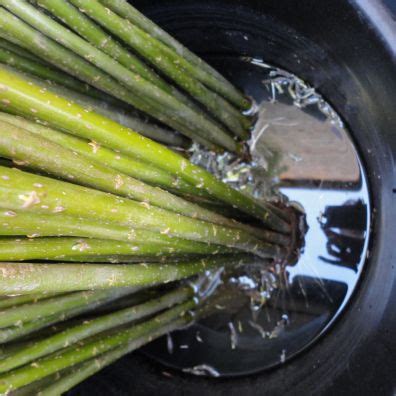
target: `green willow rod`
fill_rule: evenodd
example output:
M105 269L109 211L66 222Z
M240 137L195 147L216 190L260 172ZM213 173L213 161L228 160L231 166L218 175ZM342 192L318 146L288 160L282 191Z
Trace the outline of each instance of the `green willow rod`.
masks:
M155 339L160 336L187 325L191 319L190 315L185 315L179 319L170 321L169 314L156 317L156 323L160 322L160 326L151 330L145 323L144 335L140 337L136 334L136 330L131 333L128 341L121 343L119 347L113 348L107 352L98 354L94 349L94 358L90 360L83 359L83 363L74 365L53 375L47 376L41 380L33 382L17 391L17 394L28 395L37 392L41 395L47 395L62 394L86 378L128 353ZM54 355L62 359L64 351ZM65 351L68 351L74 347L69 347ZM94 343L101 338L95 338ZM183 309L187 309L188 305L185 305ZM168 324L163 323L165 318ZM179 313L181 308L176 308ZM83 347L87 343L84 341Z
M180 254L207 254L230 253L229 248L172 237L164 234L141 230L115 224L98 222L97 220L93 220L65 215L61 213L53 214L34 213L19 211L5 210L0 212L0 235L5 236L21 236L26 235L30 238L45 237L49 237L54 236L59 237L63 236L102 239L126 242L137 247L141 244L151 244L163 249L169 253Z
M129 53L122 46L112 49L108 47L108 42L104 47L102 46L103 40L107 37L101 33L101 29L81 12L64 0L40 0L39 3L53 14L62 20L68 23L68 26L84 37L93 44L126 66L122 61L119 54ZM204 86L190 77L187 71L184 76L179 76L184 71L176 67L178 74L174 80L182 81L187 83L179 84L187 91L188 91L199 100L200 96L209 96L209 101L201 101L213 114L218 116L219 121L223 121L225 125L239 136L246 139L249 135L242 125L238 127L240 122L241 114L234 109L223 98L212 93ZM163 56L160 52L155 59L154 66L161 62ZM191 107L192 105L191 101L187 101L180 99ZM170 65L174 70L176 62ZM178 98L180 97L174 93L169 92ZM99 3L96 5L103 10ZM117 14L111 16L118 18ZM81 9L85 10L85 6ZM146 39L145 45L148 43ZM219 112L219 106L221 111Z
M45 8L54 15L60 19L63 23L67 23L69 27L83 37L89 42L124 66L156 85L160 88L178 99L185 104L192 108L197 109L195 104L183 94L174 87L166 82L144 63L116 41L106 32L72 5L66 1L62 0L48 1L42 1L38 0L33 2Z
M210 111L214 116L231 130L235 134L243 139L248 138L249 135L242 123L243 115L220 96L207 88L200 82L192 77L190 71L184 68L184 59L176 54L166 46L159 42L143 31L104 7L97 0L71 0L71 2L90 17L107 29L122 40L158 69L169 77ZM45 2L52 0L43 0Z
M13 38L17 38L18 43L25 48L33 48L38 55L62 70L119 100L127 103L161 121L165 124L181 132L201 144L210 149L215 149L218 147L199 135L199 131L205 131L205 129L200 129L199 120L194 119L196 123L192 123L187 119L183 120L178 117L175 118L175 111L157 103L149 100L145 94L136 95L114 79L86 60L52 40L42 34L3 8L0 8L0 33L4 33ZM145 82L140 76L140 80L136 80L136 83ZM232 148L235 149L236 145Z
M46 62L41 58L35 55L19 41L14 37L9 35L5 32L4 31L0 31L0 38L4 44L2 47L7 49L11 49L11 46L15 46L14 52L16 52L22 55L33 60L37 60L38 63L45 64Z
M7 357L11 355L14 351L18 351L22 345L29 345L29 341L21 342L17 344L11 345L1 345L0 348L0 359L6 358Z
M11 326L0 328L0 340L2 334L13 333L18 327L27 334L27 329L31 334L41 329L35 329L35 322L40 324L50 321L55 325L35 335L35 340L44 339L68 329L72 326L83 332L88 338L89 334L84 333L85 326L93 319L106 316L117 311L121 313L113 317L114 321L126 319L124 312L127 308L132 322L135 308L138 308L136 314L147 312L147 308L152 309L154 300L161 307L158 311L172 305L187 299L186 295L192 297L191 287L181 287L167 292L164 298L160 298L164 293L153 293L146 290L142 291L138 288L116 288L109 290L102 290L78 292L67 294L68 300L60 298L46 301L46 304L27 304L16 308L15 314L12 310L1 311L2 315L10 314L10 318L15 318L20 315L28 320L18 321L18 326ZM7 356L11 356L23 349L36 343L34 340L30 343L11 345L6 345L2 348L3 356L0 356L1 360ZM80 317L72 322L63 322L76 316L78 312L87 314L82 321ZM65 303L65 307L62 311L62 306L56 305ZM99 329L94 323L92 330ZM104 321L108 326L108 320ZM99 321L100 326L103 321ZM86 309L82 310L85 305ZM37 313L38 317L34 318Z
M10 356L3 358L0 362L0 374L21 366L41 357L45 356L64 348L64 345L70 345L75 344L84 339L94 336L98 334L149 316L170 308L175 305L180 304L193 297L193 293L191 288L180 288L164 294L141 304L131 306L93 319L89 319L80 324L73 326L53 335L37 341L29 346L22 346L19 350L15 350Z
M60 236L102 239L126 242L132 245L148 244L157 246L162 248L169 253L180 254L208 254L229 253L228 248L168 236L164 234L151 232L146 230L132 229L131 227L114 224L108 224L89 219L70 216L62 213L50 214L39 213L37 214L29 212L8 210L2 210L0 213L0 235L5 236L21 236L26 235L30 238Z
M168 93L173 93L171 87L143 62L138 58L128 51L117 42L107 33L85 16L69 3L65 2L50 2L38 0L36 1L30 1L46 9L57 17L64 23L73 29L88 41L89 41L116 60L141 76L145 79L155 84ZM72 27L70 22L74 22Z
M61 314L45 317L44 318L20 324L17 326L11 326L6 328L0 329L0 344L6 344L12 341L17 340L36 332L47 327L68 319L83 313L90 311L85 309L90 306L85 305L84 309L80 308L75 310L62 312Z
M118 290L104 291L102 293L94 291L84 291L57 296L36 302L25 304L0 311L0 328L12 326L16 326L20 323L36 320L49 316L55 315L63 310L66 311L70 309L75 308L83 303L87 305L101 299L116 295L119 298L135 292L135 288L127 287ZM17 276L18 269L16 266L13 271L12 265L21 265L17 263L6 264L0 263L6 267L5 277L10 277ZM29 266L28 264L25 268L26 270ZM22 282L21 286L27 282ZM54 264L54 270L57 264ZM64 276L58 276L59 279ZM27 292L24 288L23 292ZM34 266L37 264L30 264Z
M121 124L147 137L171 146L180 147L188 147L192 142L180 134L168 129L162 127L154 123L135 112L135 114L132 108L124 108L105 101L96 99L53 83L37 79L32 79L37 85L41 85L45 88L59 96L63 97L72 101L89 110L92 110ZM26 78L31 79L30 76Z
M110 301L95 309L93 313L86 315L84 320L88 319L88 317L92 319L101 315L106 315L114 312L120 310L141 304L142 304L152 299L157 298L167 291L172 290L183 285L184 281L175 284L170 288L163 289L161 286L159 287L139 289L137 291L122 297L115 300ZM57 332L65 330L69 327L69 323L59 323L55 328L48 331L46 335L51 335ZM82 323L78 319L75 321L70 323L73 325ZM191 288L196 285L191 282L191 286L189 285L185 285Z
M55 393L56 391L52 391L50 387L55 385L61 378L64 379L68 378L68 375L74 373L73 367L61 371L61 375L58 373L53 374L44 378L40 380L29 384L21 388L14 392L15 396L30 396L34 395L41 396L43 391L49 389L51 396L57 395L58 396L63 393ZM59 389L66 386L66 381L63 381L57 385ZM82 366L88 362L86 362L81 364L78 366ZM67 381L67 382L71 383L71 380Z
M29 73L38 77L58 83L75 91L87 95L87 89L85 84L67 74L48 65L39 63L35 60L27 58L14 52L10 49L2 48L2 44L0 42L0 62L23 72Z
M172 248L165 246L147 243L134 244L118 241L95 239L64 237L46 237L42 238L0 238L0 261L17 261L40 260L58 260L73 259L74 256L81 261L85 259L96 259L101 256L115 256L119 255L131 258L135 255L137 260L142 256L157 256L166 257L174 253ZM227 249L218 249L220 253L226 253ZM5 304L0 300L0 308ZM214 252L218 252L212 248ZM184 252L178 252L179 254Z
M154 205L185 216L225 226L243 230L259 238L266 236L267 232L257 228L242 224L211 211L159 188L151 186L105 166L97 161L92 161L84 156L77 155L70 147L66 148L42 137L7 122L3 122L0 118L0 127L2 131L0 138L0 155L15 160L24 161L29 168L39 169L72 182L85 185L142 202Z
M53 325L58 324L82 314L89 313L101 307L111 303L116 302L121 298L133 292L120 288L113 288L115 289L99 290L92 292L85 292L85 294L89 293L90 295L77 301L70 309L64 309L59 305L57 310L54 310L54 314L48 316L44 315L40 319L34 318L32 321L20 323L16 326L12 326L0 329L0 344L9 342L34 333Z
M75 369L67 372L62 372L55 379L55 377L44 386L40 388L40 396L50 396L62 394L109 365L116 361L122 357L164 335L188 325L188 320L181 318L170 323L154 331L150 331L141 337L125 343L120 346L115 348L92 359L71 367Z
M45 78L44 74L35 73L39 78L33 75L30 66L36 68L35 62L28 66L26 60L16 56L6 57L7 60L3 60L1 47L0 49L0 63L13 66L21 72L20 76L28 81L41 86L44 91L47 90L55 94L70 100L84 107L95 111L100 114L109 118L150 138L172 146L184 147L188 146L188 140L182 136L152 123L149 123L135 115L130 114L132 109L126 109L114 106L114 103L107 103L108 97L105 97L100 100L80 92L74 91L51 80L51 76L48 76L46 80L41 79ZM0 103L1 107L6 110L6 105ZM45 71L48 70L46 66L41 66ZM18 73L14 68L13 73Z
M23 45L23 43L16 39L16 37L8 35L0 29L0 47L6 50L10 51L34 62L55 70L58 72L63 73L59 68L54 67L43 59L35 55L29 50L30 48ZM104 92L99 90L88 84L78 79L70 80L72 79L71 75L64 73L67 78L62 85L77 92L84 94L96 99L103 100L105 97L106 101L114 104L127 106L125 103L110 95L104 96Z
M121 309L133 304L138 304L149 299L138 290L133 290L129 291L124 289L117 288L109 290L100 290L96 291L93 300L86 304L84 299L78 301L70 309L62 310L62 306L54 315L46 316L40 319L34 319L31 321L1 329L0 330L0 344L5 344L18 339L31 335L35 336L40 335L39 331L49 332L51 333L59 328L67 328L68 324L63 323L82 314L90 315L110 312L115 309ZM10 350L14 350L15 346L6 345L3 349L8 353ZM56 329L48 327L56 325Z
M221 225L243 229L243 226L227 218L217 214L159 188L151 186L129 176L118 172L112 168L108 168L96 161L92 161L84 156L78 155L71 150L26 130L6 122L0 121L0 155L13 160L24 161L29 168L38 169L70 181L74 183L78 183L107 192L139 201L190 217Z
M156 116L156 109L160 111L163 117L166 113L168 122L176 118L187 127L209 140L232 151L236 150L237 146L234 140L223 130L219 128L202 113L198 113L161 89L125 67L71 31L36 9L25 1L19 0L1 0L0 5L2 5L44 34L54 43L58 41L69 50L83 58L110 77L126 87L135 103L140 103L140 109L152 116ZM18 33L17 28L20 24L12 18L8 18L5 22L2 17L0 28ZM142 108L145 104L148 99L150 107ZM29 40L29 38L17 37L21 40ZM1 9L0 16L5 11ZM179 131L184 133L186 128Z
M52 297L53 297L53 294L47 293L39 293L37 294L30 294L10 297L6 297L2 299L0 299L0 310L1 310L12 307L22 304L34 302ZM7 260L13 260L11 258Z
M192 299L186 302L157 315L153 318L127 329L117 331L107 336L84 343L80 346L72 346L53 354L35 361L36 364L27 365L0 376L0 392L9 392L35 381L39 380L58 371L85 361L121 346L127 344L164 328L168 331L167 326L182 316L187 316L183 322L179 322L179 326L185 325L191 321L191 315L187 312L195 307L195 303Z
M107 193L73 184L25 172L15 169L0 167L0 207L7 209L47 214L61 212L74 216L130 226L130 227L160 233L171 236L199 242L210 243L232 247L250 252L262 257L268 257L268 252L272 251L271 258L283 253L279 247L265 243L243 230L210 223L188 217L156 207L151 206L144 202L138 202Z
M60 257L55 260L40 260L43 261L61 261L67 263L84 263L91 264L89 263L100 264L130 264L146 262L147 263L174 263L194 260L198 260L207 256L207 254L180 254L168 253L167 254L144 256L136 255L96 255L98 256L90 255L81 255ZM231 254L229 257L232 258Z
M188 278L211 269L233 264L229 257L213 256L196 261L180 262L176 264L150 263L125 265L119 264L68 264L56 263L52 264L20 263L0 263L0 271L3 275L0 279L0 294L51 292L67 292L83 290L92 290L119 287L147 287ZM242 264L251 262L251 256L243 256L235 255L232 260L235 260L235 264ZM19 319L9 315L2 320L8 323L12 320L16 321Z
M243 96L238 90L217 71L188 49L166 32L148 18L141 13L128 2L124 0L100 0L101 3L122 17L126 19L169 47L174 49L176 53L190 63L194 69L197 77L210 88L222 95L234 104L243 110L248 110L251 105L248 99Z
M49 92L42 92L40 87L27 82L5 68L0 67L0 100L7 103L9 110L43 121L55 128L60 129L83 138L89 139L131 156L150 163L176 176L181 177L198 188L205 190L214 197L258 218L272 230L284 232L290 232L290 225L285 221L258 203L252 198L244 195L218 180L208 172L190 162L179 154L132 131L94 112L86 111L81 107L55 95Z
M143 181L152 185L158 185L164 188L177 191L188 194L199 194L200 190L185 182L179 178L177 178L162 170L142 161L140 161L102 146L95 142L82 139L44 126L23 118L9 114L0 112L0 120L7 122L36 134L78 153L98 162L107 167L110 167L123 173ZM6 106L2 106L0 102L0 108L6 109Z
M23 48L9 41L5 38L2 38L1 33L0 34L0 48L9 52L17 55L24 58L24 59L28 59L33 62L43 65L44 65L44 62L39 58L34 55L30 52Z

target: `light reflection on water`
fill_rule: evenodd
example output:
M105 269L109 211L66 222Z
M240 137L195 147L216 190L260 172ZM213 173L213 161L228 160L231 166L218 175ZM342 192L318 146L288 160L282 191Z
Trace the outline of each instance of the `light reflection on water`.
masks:
M254 174L261 182L251 186L250 190L260 193L259 189L276 191L304 208L308 228L305 237L305 244L295 265L287 266L281 274L271 267L259 276L274 275L278 280L272 286L260 310L252 314L250 299L231 281L220 287L219 293L234 293L233 305L222 307L214 314L188 329L173 334L173 354L167 352L165 340L159 340L148 347L145 352L168 366L210 376L211 370L222 376L245 375L283 363L313 343L334 321L345 307L358 283L367 253L370 216L369 194L365 175L352 142L340 119L322 98L288 73L270 68L257 60L251 63L237 59L227 59L228 76L247 91L260 105L260 117L252 137L260 135L256 142L254 157L260 168ZM238 277L245 280L252 274L247 271Z

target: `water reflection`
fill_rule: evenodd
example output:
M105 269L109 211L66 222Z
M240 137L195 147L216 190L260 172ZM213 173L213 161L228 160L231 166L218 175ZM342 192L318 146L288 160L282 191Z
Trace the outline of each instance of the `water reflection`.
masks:
M366 235L366 231L367 223L365 219L367 211L367 206L361 199L356 201L345 202L343 206L332 206L326 207L325 211L322 217L321 226L327 238L327 252L332 258L322 256L318 257L325 262L350 268L357 272L364 246Z
M257 165L250 190L267 194L269 190L305 209L307 226L304 245L297 263L281 268L276 264L254 267L224 276L222 285L218 288L215 312L189 329L173 334L174 350L169 354L164 340L159 340L146 349L146 353L174 368L185 369L190 373L232 376L253 373L285 362L290 357L302 351L324 333L347 304L358 282L366 256L370 215L367 182L355 148L342 122L327 103L314 91L286 72L272 68L257 60L245 62L235 59L227 59L227 69L231 78L259 102L259 118L252 139L253 157Z

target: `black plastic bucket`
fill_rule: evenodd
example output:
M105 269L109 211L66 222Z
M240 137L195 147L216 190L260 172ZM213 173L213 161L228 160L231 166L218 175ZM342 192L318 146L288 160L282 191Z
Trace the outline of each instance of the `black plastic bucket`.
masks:
M258 58L296 74L318 90L341 116L346 123L358 149L368 176L373 210L370 254L363 278L347 310L328 333L310 348L281 367L248 377L220 379L200 378L173 371L164 373L165 368L139 352L125 358L82 384L69 394L76 395L274 395L296 394L300 395L339 394L358 395L393 395L396 388L396 342L394 337L396 322L395 304L396 298L394 245L396 241L396 19L396 7L392 0L387 4L372 0L347 1L289 0L200 0L160 0L156 1L134 1L137 7L197 53L210 61L214 55L223 57L224 61L215 65L227 75L227 56L242 56ZM229 75L237 83L238 76Z

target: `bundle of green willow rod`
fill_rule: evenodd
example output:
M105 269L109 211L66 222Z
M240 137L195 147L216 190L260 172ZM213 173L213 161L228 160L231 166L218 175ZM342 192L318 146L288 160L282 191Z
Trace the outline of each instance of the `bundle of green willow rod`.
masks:
M207 271L246 265L258 259L263 265L286 259L292 243L291 226L288 215L271 203L263 203L232 188L189 161L185 150L193 141L206 149L243 154L253 121L246 114L251 102L220 74L123 0L0 0L0 393L56 395L61 394L120 357L162 335L189 324L199 316L203 303L189 282Z
M241 147L234 137L246 140L251 121L240 112L250 107L250 102L220 75L177 43L124 1L60 0L23 1L4 0L0 2L0 20L1 36L34 53L35 58L14 51L9 43L1 48L1 57L4 63L42 78L49 79L85 94L102 97L98 90L102 91L116 100L132 106L143 113L209 148L223 147L230 151L238 151ZM152 137L172 144L172 133L154 129L147 132ZM64 79L61 71L46 66L47 62L95 88L90 88L70 77ZM138 131L145 134L147 128L134 119L128 117Z

